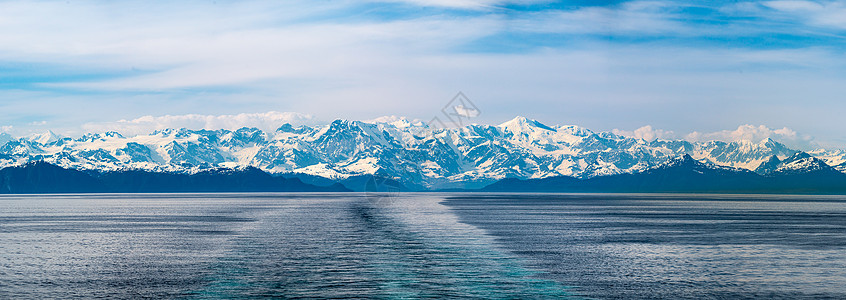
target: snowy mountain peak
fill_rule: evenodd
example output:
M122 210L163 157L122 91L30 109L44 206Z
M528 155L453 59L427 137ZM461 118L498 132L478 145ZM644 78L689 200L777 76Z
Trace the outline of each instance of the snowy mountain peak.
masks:
M108 139L123 139L125 136L113 131L109 131L102 134L96 133L87 133L74 141L82 142L104 141Z
M404 117L400 117L392 115L393 116L385 116L370 120L363 121L367 123L378 124L384 124L389 125L398 129L403 129L411 127L420 127L425 125L419 121L411 121Z
M805 152L800 151L789 157L784 160L785 163L789 163L795 161L803 159L811 158L812 156L809 154Z
M345 119L336 119L329 124L326 129L327 132L332 132L332 133L340 131L348 130L359 131L361 130L361 125L368 124L360 121L349 120Z
M12 136L6 133L0 133L0 146L14 139Z
M161 136L172 136L177 134L180 132L188 131L187 130L186 128L178 128L180 129L172 128L165 128L167 129L157 130L150 134L154 136L160 135Z
M817 149L808 153L813 156L821 159L829 165L842 172L846 172L846 151L838 149L834 150Z
M527 117L518 116L511 120L503 123L497 126L505 130L513 132L523 132L532 130L536 129L541 129L551 131L556 131L556 130L539 122L535 120L526 118Z
M31 135L26 138L29 141L38 143L44 145L57 141L63 138L63 136L57 134L49 130L45 132L40 134L35 134Z
M104 136L109 137L120 138L124 138L124 136L119 133L115 131L108 131L104 133Z
M800 174L814 172L828 172L834 173L839 172L820 159L812 156L805 152L800 151L789 157L781 161L774 170L764 174Z
M667 168L667 167L690 166L704 166L705 164L695 159L688 154L683 154L682 156L674 158L663 164L659 167Z
M763 146L768 146L770 147L780 144L771 138L767 137L759 142L759 144Z
M309 127L302 125L295 127L289 123L286 123L276 129L276 132L287 133L299 134L303 134L311 131L313 129Z
M759 174L768 174L773 172L778 169L779 165L781 165L782 161L778 159L777 155L772 155L768 160L761 163L761 164L753 171Z
M654 169L663 169L680 168L690 170L697 173L702 174L707 171L713 171L746 172L752 172L748 170L740 168L736 168L728 166L717 165L706 161L705 162L698 160L687 154L685 154L680 157L674 158L658 167Z

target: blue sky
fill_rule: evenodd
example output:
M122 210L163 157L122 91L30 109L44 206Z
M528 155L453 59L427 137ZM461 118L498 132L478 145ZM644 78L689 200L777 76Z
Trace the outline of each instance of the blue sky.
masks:
M550 124L575 124L594 129L650 137L734 139L772 136L801 147L846 147L842 118L846 88L846 1L616 1L376 0L372 1L232 1L132 1L0 2L0 130L19 135L50 129L70 136L88 130L147 130L154 127L179 125L192 118L226 120L214 123L233 126L249 115L316 123L337 118L370 119L387 114L429 120L460 90L483 111L476 122L497 124L520 114ZM269 113L295 112L307 115Z

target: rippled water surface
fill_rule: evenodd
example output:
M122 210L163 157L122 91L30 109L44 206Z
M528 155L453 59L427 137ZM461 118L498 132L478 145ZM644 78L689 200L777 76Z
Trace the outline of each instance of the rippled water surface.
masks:
M108 195L0 197L0 298L141 298L356 298L557 298L566 296L565 287L550 280L538 279L534 272L523 267L521 260L495 246L495 242L480 229L461 223L434 195L417 195L383 201L352 194L313 194L291 195L252 194L248 195Z
M528 266L545 271L541 277L576 286L571 292L596 298L625 299L790 299L813 298L846 299L846 196L702 195L513 195L450 196L445 203L454 208L462 221L484 229L511 253L529 259Z
M846 298L846 197L652 195L567 195L405 194L397 198L376 198L355 194L186 194L174 195L0 196L0 298L266 298L506 298L510 299L589 298L697 298Z

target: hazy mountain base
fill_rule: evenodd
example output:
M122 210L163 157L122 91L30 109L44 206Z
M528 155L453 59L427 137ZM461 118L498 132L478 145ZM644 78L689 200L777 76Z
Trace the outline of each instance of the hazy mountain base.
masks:
M580 192L635 193L673 192L684 193L771 193L794 194L846 194L846 175L805 155L798 154L779 162L779 167L768 166L769 173L759 174L751 171L717 166L700 162L686 156L659 167L639 173L603 176L586 179L564 176L525 180L514 178L504 179L480 189L464 189L469 192ZM288 177L274 176L256 168L208 170L192 174L142 171L143 170L114 171L99 173L67 169L44 162L34 162L22 166L0 169L0 194L57 193L129 193L166 192L393 192L424 191L420 189L410 188L395 180L376 176L361 176L349 178L336 182L323 178L305 176L310 179L307 184L295 176ZM805 165L806 169L784 168L797 165Z
M699 162L687 156L665 166L634 174L623 174L582 179L570 177L558 177L526 180L514 179L503 179L480 190L486 192L584 192L631 193L754 193L781 194L846 194L846 175L829 167L801 172L775 172L764 175L740 169L721 168Z
M0 172L0 194L66 193L139 193L204 192L345 192L350 190L337 183L327 186L320 186L307 184L295 178L274 177L256 168L234 169L215 169L191 174L152 172L138 170L103 172L105 173L87 172L67 169L44 162L34 162L22 166L3 168Z

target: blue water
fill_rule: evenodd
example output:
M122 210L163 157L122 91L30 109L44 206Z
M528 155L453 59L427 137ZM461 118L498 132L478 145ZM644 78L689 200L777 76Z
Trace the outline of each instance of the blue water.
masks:
M535 299L566 297L566 288L561 284L534 276L539 272L524 268L522 260L497 247L493 239L477 227L460 223L438 196L420 195L380 201L361 195L339 194L307 194L295 195L250 194L246 195L103 195L0 197L0 298L198 298L380 298L384 299L451 298L486 298Z
M846 299L846 197L801 196L617 195L571 195L403 194L398 197L380 198L365 194L166 194L154 195L0 196L0 298L174 298L178 299L243 298L366 298L389 299L453 298L543 299L558 298L638 299L813 298Z
M606 299L846 299L846 196L717 195L600 195L512 195L452 195L444 203L454 208L461 221L481 228L497 239L498 244L515 255L526 258L529 268L545 271L540 277L575 286L571 293Z

